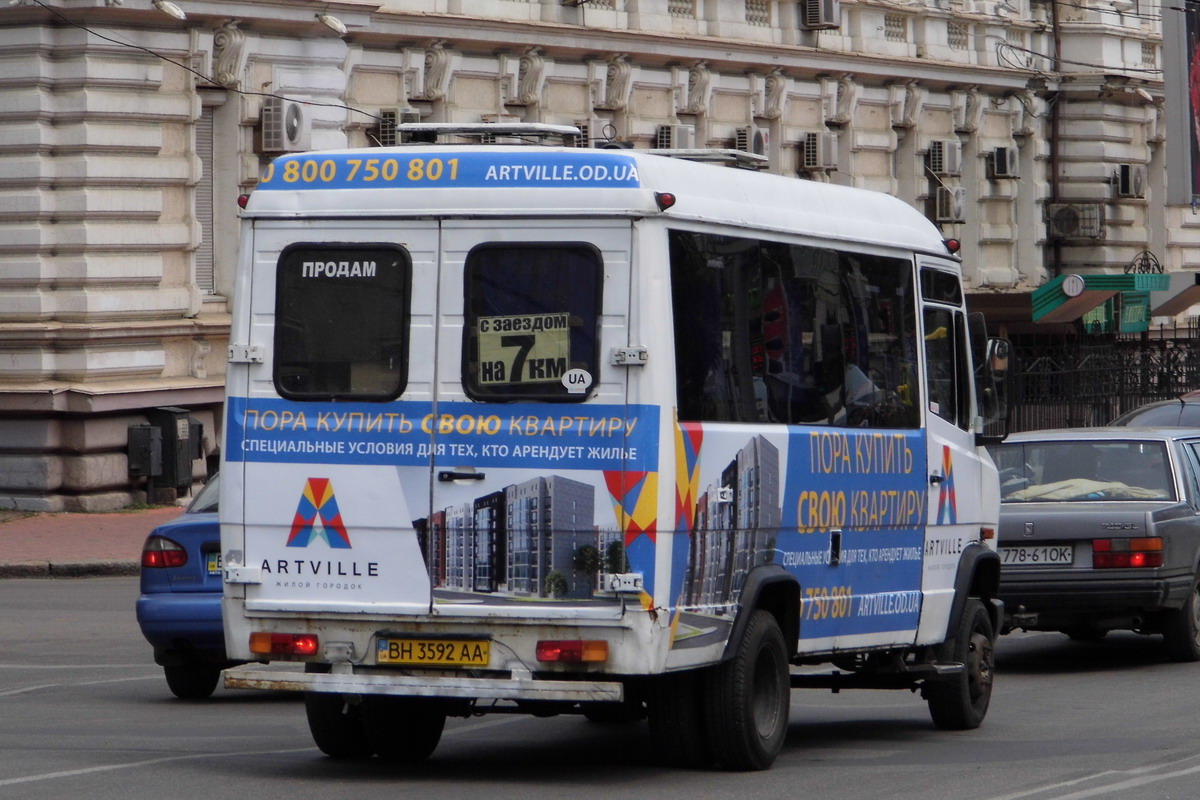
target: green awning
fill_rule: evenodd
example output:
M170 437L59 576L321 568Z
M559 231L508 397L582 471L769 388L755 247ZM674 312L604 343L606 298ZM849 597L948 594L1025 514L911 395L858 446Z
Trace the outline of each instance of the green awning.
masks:
M1151 316L1175 316L1200 302L1200 272L1185 271L1169 273L1169 287L1166 291L1151 293Z
M1075 320L1119 293L1134 292L1166 291L1170 285L1170 277L1165 274L1152 274L1138 273L1117 275L1101 274L1088 275L1070 274L1062 275L1031 293L1032 317L1034 322L1062 322Z

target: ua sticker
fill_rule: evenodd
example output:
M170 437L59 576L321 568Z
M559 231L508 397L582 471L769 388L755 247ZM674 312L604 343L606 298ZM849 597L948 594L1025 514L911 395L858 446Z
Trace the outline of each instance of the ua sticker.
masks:
M307 547L314 538L323 539L331 548L348 550L351 546L348 534L342 521L331 482L328 478L309 478L299 501L287 542L287 547Z

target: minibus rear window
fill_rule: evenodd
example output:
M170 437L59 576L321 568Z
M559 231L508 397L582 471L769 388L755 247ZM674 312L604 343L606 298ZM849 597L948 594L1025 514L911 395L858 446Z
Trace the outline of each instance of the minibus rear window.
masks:
M599 251L588 243L568 242L564 243L496 243L477 246L467 256L465 268L465 326L463 364L464 391L474 400L530 400L576 402L586 399L598 376L598 324L601 302L602 261Z
M411 262L406 251L387 245L318 243L293 245L284 250L278 261L273 375L276 389L282 397L297 400L328 400L347 399L377 401L394 399L403 392L406 379Z

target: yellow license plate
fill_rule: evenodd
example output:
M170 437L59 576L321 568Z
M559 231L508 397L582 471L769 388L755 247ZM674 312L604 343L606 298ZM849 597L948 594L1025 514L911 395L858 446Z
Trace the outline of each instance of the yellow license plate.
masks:
M487 640L383 638L377 640L377 663L412 665L470 667L485 667L489 664L490 644Z

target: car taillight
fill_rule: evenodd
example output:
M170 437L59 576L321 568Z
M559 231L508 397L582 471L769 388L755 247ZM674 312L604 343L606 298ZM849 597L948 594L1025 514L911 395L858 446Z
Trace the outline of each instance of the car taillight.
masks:
M141 557L141 564L143 568L176 568L185 565L188 559L186 550L177 543L164 537L153 536L147 539L144 545Z
M257 655L315 655L319 648L319 637L314 634L295 634L283 633L255 632L250 635L249 643L251 652Z
M544 640L536 642L536 659L541 662L563 662L572 663L605 661L608 657L608 643L603 640Z
M1146 568L1161 567L1163 563L1163 541L1161 537L1098 539L1092 541L1093 557L1093 567L1098 569L1117 568Z

